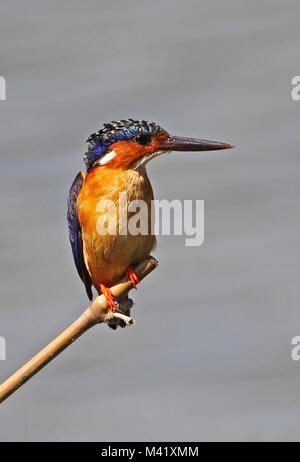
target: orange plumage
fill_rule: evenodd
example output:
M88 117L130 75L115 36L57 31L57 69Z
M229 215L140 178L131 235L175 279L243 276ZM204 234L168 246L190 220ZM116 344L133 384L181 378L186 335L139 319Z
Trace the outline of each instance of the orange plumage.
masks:
M79 222L82 228L84 259L94 286L99 291L101 283L109 287L117 282L130 266L134 265L147 257L155 245L156 239L152 234L144 235L118 235L119 204L119 192L126 193L128 203L134 200L144 200L149 207L150 212L153 193L145 168L139 170L108 167L95 167L88 175L79 194L77 202ZM97 221L102 218L103 213L97 210L98 202L105 199L113 201L116 207L117 227L117 235L100 235L97 231ZM149 213L148 229L151 230L151 214ZM128 221L132 214L128 211L127 215Z

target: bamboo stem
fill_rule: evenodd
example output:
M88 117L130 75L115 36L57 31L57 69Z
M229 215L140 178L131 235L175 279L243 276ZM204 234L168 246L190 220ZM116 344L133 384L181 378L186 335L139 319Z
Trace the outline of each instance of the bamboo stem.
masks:
M98 296L86 310L66 329L44 348L4 382L0 386L0 404L25 383L73 342L91 327L99 323L105 322L113 326L119 325L123 326L136 323L129 315L133 303L128 297L128 293L133 287L132 282L125 276L119 283L111 288L112 293L119 303L120 307L120 311L115 313L110 310L106 300L103 295ZM135 271L139 279L141 280L154 270L157 265L157 261L152 257L149 258L135 267Z

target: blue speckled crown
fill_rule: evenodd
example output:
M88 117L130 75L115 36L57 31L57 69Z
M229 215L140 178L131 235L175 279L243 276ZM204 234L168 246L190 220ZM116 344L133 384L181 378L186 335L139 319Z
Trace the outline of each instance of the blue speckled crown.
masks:
M84 160L88 172L93 166L94 162L105 155L108 151L110 145L119 141L129 140L138 135L146 135L151 136L156 134L159 132L166 132L160 126L153 122L141 120L125 119L127 120L114 121L104 124L102 129L97 132L92 134L88 139L88 152L85 153Z

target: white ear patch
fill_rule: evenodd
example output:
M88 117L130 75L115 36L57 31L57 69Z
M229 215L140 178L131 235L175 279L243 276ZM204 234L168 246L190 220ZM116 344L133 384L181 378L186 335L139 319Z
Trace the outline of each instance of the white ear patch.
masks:
M117 154L115 151L112 151L106 154L101 158L100 158L98 163L99 165L103 165L105 164L114 158Z

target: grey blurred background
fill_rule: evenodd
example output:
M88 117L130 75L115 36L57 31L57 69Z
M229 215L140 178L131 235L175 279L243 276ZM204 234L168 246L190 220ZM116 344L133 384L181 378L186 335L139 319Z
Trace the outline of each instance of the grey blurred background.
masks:
M300 102L291 100L291 78L299 73L299 4L295 1L147 1L31 1L2 1L0 11L1 74L7 79L7 101L0 101L1 137L0 333L7 341L7 361L0 361L0 380L5 379L78 316L89 303L73 263L66 227L66 202L69 186L81 168L86 138L106 121L130 117L154 120L174 134L220 140L238 145L235 150L200 154L176 153L151 161L148 170L157 199L205 199L205 241L202 247L184 247L184 237L159 237L156 253L161 265L134 294L136 326L114 332L103 326L93 328L0 407L0 437L2 441L21 441L250 440L299 440L300 398L300 362L291 361L291 338L300 334L300 321L298 288L300 272L299 247Z

